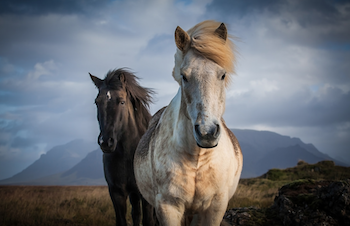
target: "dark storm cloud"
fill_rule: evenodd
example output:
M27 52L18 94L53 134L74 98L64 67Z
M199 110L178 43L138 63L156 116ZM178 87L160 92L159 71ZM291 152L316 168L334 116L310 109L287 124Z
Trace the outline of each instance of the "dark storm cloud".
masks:
M237 19L241 19L244 17L245 23L256 20L276 19L276 22L269 29L273 34L291 42L295 42L308 45L327 45L331 48L349 48L350 40L350 29L346 29L350 26L350 1L309 0L305 1L301 0L293 1L274 0L264 1L255 0L239 1L215 0L207 6L208 12L218 15L222 18L224 18L230 23L235 24ZM302 28L297 31L292 29L296 26Z
M251 13L260 12L266 10L277 12L279 7L279 6L283 4L283 2L279 0L268 0L264 1L258 0L233 1L223 0L214 0L212 3L207 6L207 11L210 13L217 13L223 16L226 15L234 16L239 18Z
M111 1L107 0L54 0L50 1L46 0L2 0L0 3L0 14L8 14L43 15L51 13L60 14L67 14L84 13L89 12L104 6Z
M267 11L271 14L278 14L283 17L283 11L296 11L300 13L295 15L295 17L303 14L306 18L305 12L309 13L308 17L310 20L304 22L304 18L297 18L305 24L322 23L326 21L332 22L337 21L341 18L341 13L339 7L345 6L350 3L350 0L329 1L331 0L288 0L290 1L282 0L267 0L263 1L257 0L233 1L223 0L214 0L211 4L207 5L207 12L214 12L219 13L222 15L229 15L235 17L241 17L252 14L257 13L261 13ZM349 12L349 5L343 9ZM317 16L313 18L314 14L320 14Z
M26 67L31 67L38 62L54 58L60 54L64 54L71 50L67 44L74 43L79 46L81 42L81 38L77 32L85 28L77 17L64 17L57 15L49 15L45 17L35 16L23 16L23 17L3 15L0 21L0 30L5 31L1 33L0 40L0 57L6 57L6 60L10 63L18 65L28 70ZM92 22L90 26L91 30L94 27Z

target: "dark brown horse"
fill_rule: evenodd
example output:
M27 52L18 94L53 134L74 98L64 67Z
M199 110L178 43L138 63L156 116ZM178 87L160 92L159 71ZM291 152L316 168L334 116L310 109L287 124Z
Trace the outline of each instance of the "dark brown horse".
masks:
M103 153L104 172L106 180L108 184L110 196L115 210L116 218L116 225L121 226L127 225L126 220L126 203L128 195L132 208L132 217L134 225L140 225L141 213L140 202L142 199L143 225L153 225L153 209L141 196L135 180L133 165L133 160L135 151L140 139L147 129L151 116L148 109L151 102L153 91L149 89L141 87L138 83L135 75L125 69L119 69L108 72L104 80L102 80L90 74L91 79L99 90L99 92L95 100L97 108L97 118L99 123L100 131L98 138L98 143Z

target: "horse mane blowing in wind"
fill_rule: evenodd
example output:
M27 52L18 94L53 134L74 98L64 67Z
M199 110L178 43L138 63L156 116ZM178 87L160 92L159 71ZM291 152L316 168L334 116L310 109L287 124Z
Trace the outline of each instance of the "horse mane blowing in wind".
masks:
M225 92L230 82L231 76L235 71L235 53L234 46L228 34L225 24L214 21L203 21L186 32L178 26L175 31L175 41L177 48L175 55L175 64L172 75L179 85L179 90L168 106L161 109L154 115L144 136L142 137L135 153L134 164L136 181L142 195L155 209L160 225L207 225L216 226L221 224L228 202L236 190L242 170L243 158L239 144L235 136L227 127L222 117L225 110Z

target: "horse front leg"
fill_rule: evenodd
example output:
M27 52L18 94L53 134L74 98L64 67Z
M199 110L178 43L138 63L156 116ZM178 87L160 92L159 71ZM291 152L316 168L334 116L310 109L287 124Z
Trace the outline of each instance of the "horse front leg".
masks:
M181 225L184 213L184 206L179 203L176 203L176 201L172 202L163 198L161 194L156 195L156 204L155 208L157 217L158 220L160 225L165 226L179 226Z
M150 205L142 196L142 205L143 221L142 219L143 226L158 226L159 224L157 220L155 209L152 205Z
M127 208L126 205L127 195L120 189L111 186L109 189L110 196L114 207L116 219L116 225L119 226L127 226L126 217L126 212Z
M132 206L132 210L131 213L133 221L133 225L136 226L140 225L141 219L141 213L140 200L141 202L140 194L136 192L131 192L129 195L130 202Z
M221 198L216 197L215 200L207 210L199 214L200 224L200 225L207 226L225 226L227 222L223 220L223 217L227 208L228 200L227 198L219 197Z

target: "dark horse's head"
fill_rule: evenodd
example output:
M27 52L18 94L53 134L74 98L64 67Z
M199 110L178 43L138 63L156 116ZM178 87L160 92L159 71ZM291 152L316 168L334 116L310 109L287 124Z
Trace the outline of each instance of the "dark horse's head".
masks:
M151 95L154 91L140 86L137 81L138 78L133 74L125 69L119 69L117 70L109 71L104 80L102 80L90 74L91 79L99 90L99 92L95 100L97 108L97 118L99 123L100 131L98 138L98 143L103 152L107 153L114 152L117 146L117 143L123 141L125 137L129 138L138 134L143 134L147 128L150 115L148 111L149 104L152 100Z

